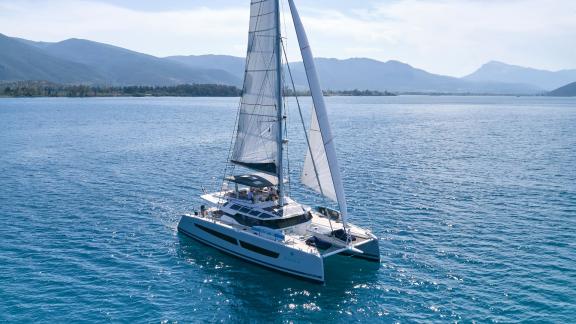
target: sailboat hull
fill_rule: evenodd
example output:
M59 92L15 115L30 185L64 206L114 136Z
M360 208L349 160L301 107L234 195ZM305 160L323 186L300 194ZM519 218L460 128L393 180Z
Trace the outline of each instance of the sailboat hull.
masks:
M258 236L249 230L241 230L223 223L193 215L183 215L178 225L179 232L200 242L220 250L226 253L270 269L278 271L298 277L320 283L324 283L324 269L323 258L317 254L296 249L272 240Z

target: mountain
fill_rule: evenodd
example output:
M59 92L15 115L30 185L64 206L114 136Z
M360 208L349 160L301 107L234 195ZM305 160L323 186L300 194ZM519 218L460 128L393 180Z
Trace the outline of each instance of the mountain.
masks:
M342 60L318 58L315 63L322 82L323 88L332 90L359 89L383 90L406 92L438 92L461 93L471 92L476 93L503 93L526 94L538 92L538 88L531 86L516 84L506 84L494 82L479 82L464 80L452 77L433 74L401 62L392 60L385 62L363 58L354 58ZM296 84L305 84L304 65L300 62L293 65L293 73Z
M240 86L241 78L234 76L227 72L217 68L190 67L184 64L132 51L114 46L81 39L70 39L56 43L38 42L17 38L10 37L0 34L0 81L41 80L68 84L75 83L105 85L172 85L189 83L222 84Z
M176 56L161 58L106 44L80 39L70 39L54 43L33 41L0 35L0 81L41 80L62 83L80 83L100 85L174 85L188 83L208 83L241 86L244 70L244 58L222 55ZM519 83L487 81L480 78L481 74L463 79L433 74L398 61L381 62L376 60L364 58L339 59L317 58L316 64L324 90L344 90L361 89L382 91L413 92L521 94L542 94L541 88L528 84L521 84L529 79L523 78ZM290 63L297 89L307 89L307 80L302 62Z
M576 81L576 69L572 70L563 70L554 72L518 66L495 61L492 61L485 64L473 73L464 77L463 79L473 81L493 82L512 83L522 83L529 84L547 90L551 90L557 88L570 82Z
M109 84L130 85L173 85L187 83L210 83L236 85L240 85L240 79L223 70L215 68L190 67L178 62L164 59L114 46L81 39L70 39L44 46L43 50L50 55L89 66L103 76Z
M245 58L226 55L219 55L210 54L206 55L175 56L165 57L165 59L181 63L193 68L204 68L208 67L213 68L219 67L217 68L224 70L233 75L238 79L242 80L244 72Z
M433 74L413 67L402 62L394 61L383 62L371 59L361 58L353 58L344 60L324 58L316 58L315 63L324 89L336 90L366 89L383 91L418 92L444 92L463 93L467 92L482 93L499 93L530 94L542 92L539 88L528 85L513 84L492 82L479 82L463 80L457 78ZM221 68L241 79L244 72L244 58L221 55L203 55L199 56L174 56L165 58L180 62L192 67ZM305 89L307 85L307 80L302 62L289 63L297 89Z
M0 34L0 80L10 81L25 80L42 80L61 83L74 83L101 82L105 79L95 71L86 65L67 60L47 54L40 48L13 38Z
M570 97L576 96L576 82L572 82L572 83L566 85L558 88L548 93L549 96L553 96Z

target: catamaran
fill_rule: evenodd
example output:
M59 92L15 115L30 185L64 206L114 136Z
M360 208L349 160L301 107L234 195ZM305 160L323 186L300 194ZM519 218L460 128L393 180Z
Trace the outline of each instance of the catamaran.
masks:
M201 242L235 256L278 271L319 282L325 282L324 259L337 255L380 262L378 238L368 230L349 223L345 196L335 148L334 137L331 131L325 105L310 46L299 15L293 0L288 1L313 103L310 125L308 131L304 128L307 150L303 165L301 183L325 197L337 203L338 209L320 206L313 208L292 199L287 195L284 163L288 141L286 137L286 116L283 97L284 82L283 73L283 57L287 59L281 34L280 13L280 0L251 0L248 45L244 79L233 143L221 187L217 192L203 194L201 198L208 202L198 212L183 214L177 227L180 232ZM301 121L304 126L302 111L298 102ZM237 168L246 172L235 175ZM286 65L287 70L291 76L290 67Z

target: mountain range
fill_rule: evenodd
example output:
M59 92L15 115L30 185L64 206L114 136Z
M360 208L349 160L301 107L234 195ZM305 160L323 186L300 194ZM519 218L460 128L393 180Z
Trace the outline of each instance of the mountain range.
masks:
M79 39L70 39L55 43L37 42L10 37L0 34L0 80L8 81L29 80L42 80L67 84L76 83L103 85L172 85L188 83L210 83L236 85L240 85L240 79L222 69L214 68L194 68L174 61L136 52L110 45Z
M552 90L565 85L576 80L576 69L555 71L549 71L523 67L495 61L492 61L485 64L473 73L464 77L463 79L473 81L490 82L521 83L530 84L545 90Z
M106 44L74 38L58 42L39 42L0 35L0 81L39 80L69 84L116 85L172 85L188 83L209 83L241 86L244 70L244 58L224 55L174 56L162 58ZM463 78L433 74L398 61L383 62L365 58L338 59L316 58L316 65L324 89L335 90L363 89L384 91L444 93L538 94L576 80L576 69L553 72L520 67L497 62L489 62L473 73ZM302 62L289 63L297 89L304 89L307 83Z

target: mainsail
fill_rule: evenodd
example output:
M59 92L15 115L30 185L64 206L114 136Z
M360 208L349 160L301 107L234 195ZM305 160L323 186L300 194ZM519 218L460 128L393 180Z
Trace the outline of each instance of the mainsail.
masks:
M279 173L279 148L281 140L279 136L279 109L278 105L280 96L278 84L279 80L278 45L278 0L251 0L249 32L246 66L235 144L232 155L232 162L256 170L276 175Z
M312 119L308 135L308 139L309 149L306 156L302 176L302 181L305 185L327 197L338 202L341 213L344 221L347 213L347 207L333 139L323 97L315 67L309 43L297 10L292 0L288 0L294 24L313 101Z

